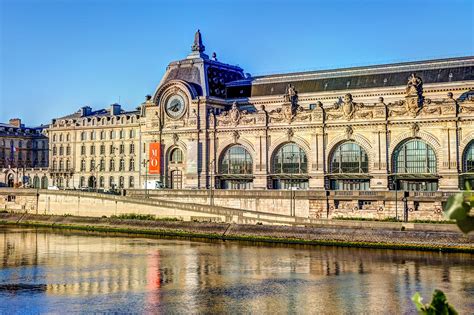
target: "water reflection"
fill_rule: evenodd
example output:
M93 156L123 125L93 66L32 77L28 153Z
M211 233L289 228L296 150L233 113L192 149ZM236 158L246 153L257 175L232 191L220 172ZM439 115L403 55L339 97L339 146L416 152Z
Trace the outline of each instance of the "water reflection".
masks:
M0 301L0 312L101 312L242 313L400 313L414 313L410 298L416 290L428 298L435 287L444 290L453 304L461 311L469 314L474 308L474 255L405 251L357 249L330 247L293 246L223 242L206 242L166 239L149 239L65 231L56 231L0 227Z

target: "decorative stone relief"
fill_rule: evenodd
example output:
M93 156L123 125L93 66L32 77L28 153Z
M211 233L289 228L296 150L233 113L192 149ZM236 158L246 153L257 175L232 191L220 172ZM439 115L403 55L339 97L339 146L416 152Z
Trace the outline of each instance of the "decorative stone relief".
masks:
M358 103L354 102L351 94L347 93L339 102L334 103L333 107L328 109L326 112L326 119L331 120L340 119L351 120L354 118L360 118L369 119L374 117L374 111L373 106L366 106L362 103Z
M420 130L418 123L412 123L410 127L411 133L412 133L412 137L417 137L418 135L419 130Z
M345 131L346 138L347 140L351 139L353 132L353 128L350 126L346 126Z
M236 130L235 129L232 133L232 136L234 143L237 143L239 138L240 138L240 135L238 131Z

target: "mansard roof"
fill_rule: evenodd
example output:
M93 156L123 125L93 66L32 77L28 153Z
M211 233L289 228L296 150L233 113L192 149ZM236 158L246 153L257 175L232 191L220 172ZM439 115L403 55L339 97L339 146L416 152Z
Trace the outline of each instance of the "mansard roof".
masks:
M258 76L246 79L230 82L226 85L227 91L227 98L242 98L263 96L280 95L285 93L288 84L292 84L299 93L307 93L374 88L405 86L409 75L415 72L423 80L424 84L474 80L474 56L400 63L348 68L325 70Z

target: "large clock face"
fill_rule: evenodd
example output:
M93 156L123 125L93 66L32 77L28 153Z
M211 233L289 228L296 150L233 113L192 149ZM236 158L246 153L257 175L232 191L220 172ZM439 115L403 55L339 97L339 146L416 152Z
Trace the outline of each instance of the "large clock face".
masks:
M184 99L179 95L172 95L168 100L165 108L166 112L171 118L176 119L180 117L181 117L185 110L185 106Z

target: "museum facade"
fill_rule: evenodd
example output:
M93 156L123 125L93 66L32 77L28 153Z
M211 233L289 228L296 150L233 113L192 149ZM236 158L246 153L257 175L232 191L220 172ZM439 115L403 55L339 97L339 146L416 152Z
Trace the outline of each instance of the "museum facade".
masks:
M204 52L201 36L197 31L191 53L185 59L170 63L154 95L142 105L141 132L145 156L156 167L149 167L147 176L162 181L171 188L268 189L363 190L386 190L393 189L423 191L457 190L474 177L474 57L468 57L342 69L282 74L253 77L244 73L243 69L218 61L214 53L210 59Z
M451 191L465 187L466 182L474 182L474 57L466 57L361 67L259 76L247 75L242 68L219 61L215 53L210 57L206 55L200 32L197 31L190 54L184 59L170 63L155 92L134 110L125 111L115 104L106 109L94 110L86 106L71 115L54 119L48 128L50 181L63 188L93 187L129 189L144 187L145 181L156 181L171 189L256 189L366 190Z

